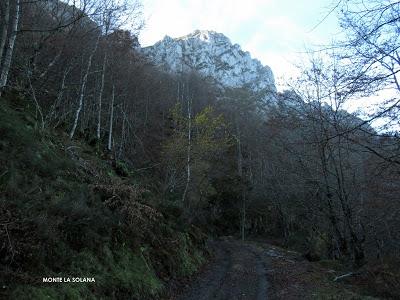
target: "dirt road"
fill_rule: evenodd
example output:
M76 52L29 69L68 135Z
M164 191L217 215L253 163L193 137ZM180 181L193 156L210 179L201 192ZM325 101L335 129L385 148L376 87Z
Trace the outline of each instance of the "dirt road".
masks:
M256 300L263 300L268 299L268 283L266 273L267 267L260 256L260 250L254 245L242 243L238 241L221 241L212 243L210 246L213 251L215 256L212 264L193 281L178 299L181 300L205 300L210 299L229 300L241 299Z
M190 284L185 287L178 297L169 298L180 300L234 300L238 299L255 300L307 300L334 299L343 300L366 299L377 299L359 294L359 289L344 282L335 282L333 278L347 272L324 267L318 263L309 262L299 253L287 250L267 243L257 242L244 242L233 240L210 242L210 249L213 254L213 258L205 269L192 279Z

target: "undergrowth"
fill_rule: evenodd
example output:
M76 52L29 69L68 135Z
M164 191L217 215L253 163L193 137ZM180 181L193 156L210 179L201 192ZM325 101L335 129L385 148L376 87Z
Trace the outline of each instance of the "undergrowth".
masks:
M182 226L156 208L145 201L159 197L156 193L146 188L124 162L112 163L99 154L98 148L90 146L83 141L69 141L65 133L41 130L36 118L34 108L27 105L19 94L10 94L5 98L0 99L0 278L1 285L0 298L23 299L157 299L165 293L164 287L170 279L191 275L204 261L202 249L204 238L196 229ZM95 283L43 283L43 277L95 277Z

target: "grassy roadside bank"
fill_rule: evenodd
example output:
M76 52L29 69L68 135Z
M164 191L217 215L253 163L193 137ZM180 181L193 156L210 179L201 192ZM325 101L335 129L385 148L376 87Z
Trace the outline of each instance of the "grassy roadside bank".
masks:
M146 175L136 174L122 161L112 160L95 145L90 145L82 138L71 142L63 131L51 130L41 130L35 109L27 104L19 94L9 94L0 99L0 283L0 298L19 299L120 299L125 298L156 299L166 294L169 280L192 275L204 261L204 247L205 237L199 229L183 225L165 210L161 209L159 195L144 183L152 179ZM80 278L94 278L96 282L76 283L43 283L43 277Z

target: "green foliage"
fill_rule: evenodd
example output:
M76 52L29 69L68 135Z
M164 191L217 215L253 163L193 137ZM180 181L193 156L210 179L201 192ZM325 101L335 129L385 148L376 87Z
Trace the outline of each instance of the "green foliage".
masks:
M142 255L133 253L126 248L122 248L117 254L117 261L113 263L112 273L110 275L110 279L128 291L132 292L136 298L145 297L155 297L161 290L162 284L156 276L149 263L147 263Z
M95 149L77 141L73 146L74 153L70 154L65 148L63 140L46 131L39 131L34 127L35 119L29 110L15 110L4 99L0 100L0 222L9 225L0 227L0 239L6 241L9 235L13 244L6 243L0 244L0 280L5 287L0 292L0 297L18 299L156 299L164 292L164 280L173 277L185 276L194 272L203 261L202 251L193 248L198 246L186 232L183 223L179 227L173 218L164 218L158 211L144 203L154 196L138 182L133 185L124 184L132 179L133 174L126 163L118 161L113 165L100 159ZM40 282L42 277L94 277L97 283L77 283L49 284ZM166 278L159 275L166 270L169 274ZM159 255L162 246L166 256ZM178 240L179 247L175 247L174 240ZM168 263L165 257L171 258Z
M116 174L123 177L127 177L132 176L132 172L129 169L126 163L120 160L117 160L115 164L115 170Z
M52 284L44 283L43 286L21 285L17 286L10 296L14 299L92 299L104 298L119 299L123 298L144 299L153 299L159 296L162 291L163 285L151 267L140 254L136 253L122 245L120 248L113 251L106 247L102 251L101 256L88 250L81 252L74 257L69 273L53 275L56 277L67 277L74 273L74 277L95 277L96 283L70 283Z
M165 262L169 271L173 277L183 277L189 276L196 272L200 266L204 263L205 259L203 254L197 247L193 242L193 240L188 233L180 233L177 237L172 246L170 244L171 249L167 247L163 249L159 249L163 255L166 261Z
M197 147L196 148L197 155L201 156L203 154L208 155L223 151L232 144L232 138L226 133L227 126L222 115L217 115L216 117L212 107L208 106L194 117L194 128L193 130L195 135L194 142Z
M57 288L55 287L38 287L26 285L19 286L12 292L11 297L12 299L31 300L54 299L77 299L82 298L81 294L78 291L77 287L73 288L69 287L61 286ZM96 299L93 297L89 298L84 299Z
M199 252L199 251L195 249L187 233L183 233L179 235L177 252L179 260L177 264L179 268L178 274L184 276L188 276L193 274L203 262L204 258Z
M172 137L165 142L164 147L164 155L166 167L170 181L173 187L168 187L168 198L172 195L176 195L176 200L180 200L185 182L182 178L186 176L188 150L190 153L190 162L191 174L188 198L189 205L191 209L196 210L207 205L207 199L218 193L213 186L211 178L215 172L216 163L226 152L232 144L232 138L227 132L227 126L222 115L217 115L212 107L207 107L193 116L191 120L181 112L181 106L178 104L172 109L171 114L174 125L174 132ZM191 134L190 147L189 144L189 121L191 122L190 127Z

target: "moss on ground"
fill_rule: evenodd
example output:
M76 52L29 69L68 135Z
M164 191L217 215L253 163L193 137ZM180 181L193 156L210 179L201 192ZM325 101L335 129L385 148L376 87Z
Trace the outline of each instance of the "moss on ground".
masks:
M123 161L113 164L94 146L90 146L83 141L70 141L64 133L41 130L36 118L34 109L16 94L9 94L6 99L0 98L0 240L6 242L0 244L0 281L3 285L0 291L0 298L25 299L156 299L163 295L168 279L191 275L205 261L201 247L203 242L190 233L190 229L177 225L173 218L167 218L145 201L159 197L156 193L146 188ZM95 277L96 283L42 283L42 277Z

